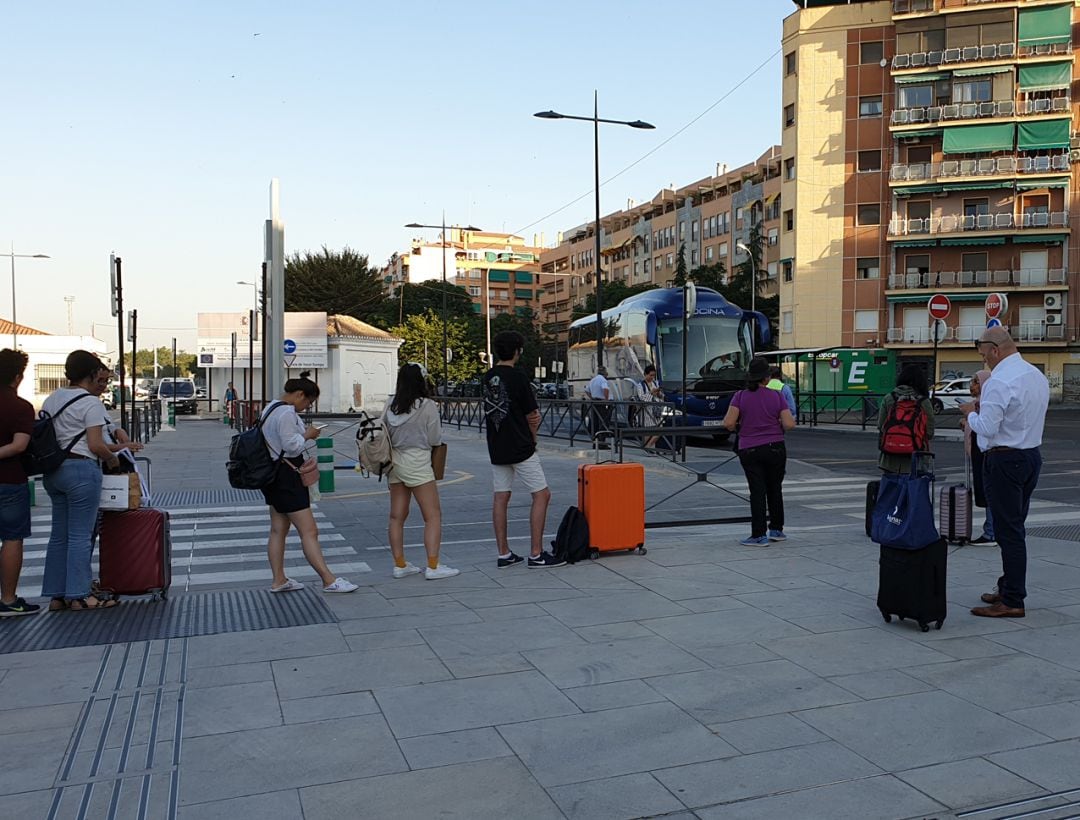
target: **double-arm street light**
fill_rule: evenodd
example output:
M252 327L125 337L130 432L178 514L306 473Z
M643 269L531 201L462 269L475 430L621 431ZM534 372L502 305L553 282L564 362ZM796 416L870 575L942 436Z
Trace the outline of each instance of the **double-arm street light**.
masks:
M12 333L12 349L16 348L18 326L16 312L16 269L15 258L51 259L51 257L45 254L15 254L12 244L11 253L0 254L0 257L10 257L11 261L11 311Z
M443 395L447 395L449 391L448 384L448 367L449 361L447 327L447 277L446 258L447 248L450 244L447 237L445 212L442 217L442 221L439 225L415 223L408 223L404 227L417 229L441 229L442 273L442 305L441 310L442 338L443 390ZM478 232L482 229L472 226L467 226L458 229L462 231Z
M603 366L603 338L601 264L600 211L599 144L599 123L623 125L639 129L655 129L654 125L641 120L625 121L598 117L598 94L594 90L594 114L590 117L568 115L552 111L538 112L533 116L544 119L566 119L592 122L594 126L594 177L595 199L595 292L597 323L597 366Z

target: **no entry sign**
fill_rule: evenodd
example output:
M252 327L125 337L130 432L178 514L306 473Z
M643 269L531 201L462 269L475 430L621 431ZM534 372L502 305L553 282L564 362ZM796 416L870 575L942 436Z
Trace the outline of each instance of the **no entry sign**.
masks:
M993 319L1000 318L1007 310L1007 298L1004 294L998 293L990 293L985 300L985 311L988 318Z
M936 294L930 298L928 305L928 312L932 318L942 320L948 317L951 311L951 303L948 297L943 294Z

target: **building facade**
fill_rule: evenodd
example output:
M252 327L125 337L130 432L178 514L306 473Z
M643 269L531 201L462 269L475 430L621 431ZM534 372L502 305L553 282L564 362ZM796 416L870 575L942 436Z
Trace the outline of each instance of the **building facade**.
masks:
M1075 130L1073 28L1077 13L1071 0L842 0L796 0L797 11L783 22L782 156L795 170L781 187L786 221L780 237L781 254L791 261L791 277L781 276L781 347L883 347L896 349L904 360L931 362L935 331L939 341L938 376L970 375L981 365L973 344L987 324L986 297L1003 293L1008 303L1000 318L1020 344L1026 358L1046 372L1055 398L1080 399L1080 347L1076 343L1079 309L1070 293L1076 285L1074 160L1080 162ZM951 298L952 314L935 328L926 308L930 296L939 292Z
M629 202L626 209L606 214L600 220L601 268L605 281L620 281L630 286L667 284L675 277L679 251L683 248L687 270L723 263L728 272L749 258L738 246L750 243L752 229L757 225L761 236L760 294L773 295L782 265L779 244L781 225L781 177L784 172L779 145L774 147L754 162L729 171L725 166L718 167L716 174L677 188L665 188L649 201L639 204ZM551 339L564 341L573 308L595 289L595 222L590 222L561 233L556 244L540 253L541 321Z
M21 325L14 325L8 320L0 318L0 348L16 348L26 353L28 357L27 367L17 393L38 408L54 390L68 385L64 369L65 360L72 351L80 349L93 353L110 365L106 342L92 337L82 336L53 335L43 331Z

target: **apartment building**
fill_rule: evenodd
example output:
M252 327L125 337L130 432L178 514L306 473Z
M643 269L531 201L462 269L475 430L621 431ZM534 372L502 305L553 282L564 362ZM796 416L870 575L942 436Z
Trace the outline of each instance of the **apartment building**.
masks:
M664 188L646 203L629 202L626 208L600 217L602 281L620 281L632 286L646 284L665 285L675 277L679 250L683 247L688 270L722 262L728 271L747 260L747 254L737 247L750 241L752 226L759 225L763 237L760 276L764 296L775 292L782 265L779 246L781 226L781 176L785 172L779 146L774 146L756 161L730 171L722 165L715 174L683 186ZM590 222L561 233L556 244L540 253L541 319L547 331L562 340L574 305L581 303L595 287L595 222Z
M1076 222L1074 161L1080 163L1072 100L1074 3L1049 0L796 0L797 11L783 22L782 156L797 169L781 183L786 222L780 238L781 255L792 260L791 275L781 278L781 347L884 347L897 349L903 359L931 361L934 332L926 307L930 294L945 293L953 303L952 315L939 328L939 375L970 374L980 365L973 343L986 325L985 301L992 292L1006 295L1009 309L1002 317L1029 360L1045 371L1056 398L1080 399L1080 350L1077 344L1078 307L1070 293L1077 283L1073 228Z
M468 230L448 226L446 239L433 242L417 239L412 240L409 251L395 255L381 272L388 298L396 298L403 284L418 285L427 281L441 281L445 264L447 281L467 290L473 302L473 312L482 315L486 311L491 316L507 313L531 316L539 311L537 275L540 263L539 239L535 237L532 245L527 245L524 238L511 234Z

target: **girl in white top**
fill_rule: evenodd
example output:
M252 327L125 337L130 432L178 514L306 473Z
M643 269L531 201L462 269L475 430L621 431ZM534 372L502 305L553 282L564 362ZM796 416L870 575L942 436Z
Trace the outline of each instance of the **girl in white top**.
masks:
M285 541L291 526L296 528L306 560L319 576L325 593L346 593L355 591L358 587L344 578L335 577L326 564L318 538L318 529L310 507L310 495L297 470L305 461L305 444L318 437L318 428L305 426L297 413L307 411L319 396L319 386L308 378L307 370L298 378L287 380L280 401L271 403L261 414L262 432L273 457L281 460L274 480L270 486L261 490L270 508L271 526L267 550L273 577L270 592L279 593L302 589L304 584L286 577L284 565Z
M404 553L404 525L409 513L411 498L415 497L424 519L424 541L427 558L426 578L432 580L456 576L459 570L440 564L439 555L441 540L441 508L437 485L431 463L432 448L441 443L441 428L437 404L430 399L425 370L418 363L407 363L399 369L394 396L389 400L383 416L392 446L392 465L388 478L390 494L389 540L394 563L393 578L401 578L421 572L419 568L406 561Z

